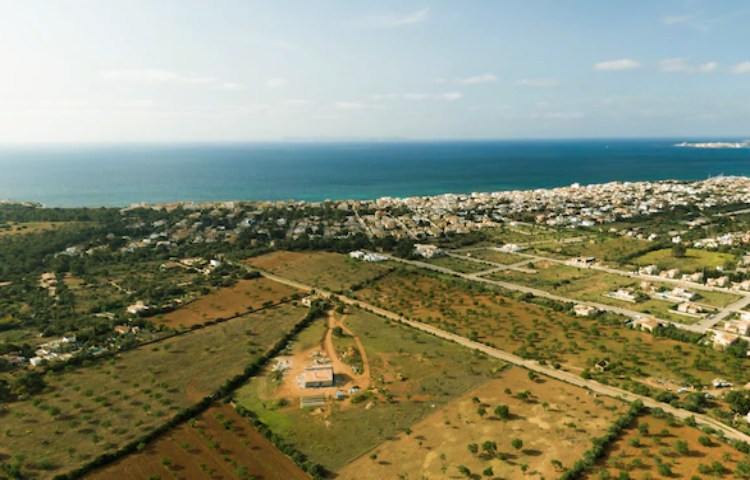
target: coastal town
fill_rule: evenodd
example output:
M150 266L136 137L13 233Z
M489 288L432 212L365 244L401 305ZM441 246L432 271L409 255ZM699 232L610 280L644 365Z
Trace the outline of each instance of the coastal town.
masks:
M49 459L47 464L14 461L2 467L38 478L79 468L107 478L117 467L78 453L101 451L99 436L106 438L127 462L141 462L139 432L102 411L105 427L95 428L96 437L61 412L78 419L78 409L58 400L69 397L93 411L112 404L151 429L203 411L215 412L218 397L232 402L231 415L248 415L269 440L263 448L293 453L289 465L319 479L338 471L346 478L358 478L361 450L396 459L405 440L386 432L353 440L349 419L396 415L398 429L423 428L404 413L426 421L427 431L444 422L452 399L468 408L484 418L484 395L503 419L503 401L517 411L560 424L572 421L554 409L533 410L526 390L543 399L549 392L538 385L565 385L571 397L591 396L590 409L601 409L598 402L630 400L689 425L694 423L728 441L727 447L750 451L750 388L750 235L750 178L718 177L696 182L625 182L535 190L360 200L138 204L123 208L63 209L7 202L0 206L6 239L0 284L6 314L0 336L0 387L11 439L44 435L49 441L23 450ZM43 429L25 434L23 422L40 409L47 412L50 428L60 431L59 422L72 422L77 452L59 455L61 439ZM523 441L538 448L544 461L520 451L538 475L549 475L555 449L525 421ZM515 473L517 464L495 456L471 460L469 468ZM340 434L340 461L330 462L326 445L317 441L330 429ZM458 427L461 442L473 442L473 420ZM443 446L455 463L467 447ZM163 463L146 461L149 471L176 471ZM372 478L401 471L381 463ZM481 385L495 385L496 393L471 393ZM484 366L459 373L454 369L477 362ZM575 442L582 456L590 433ZM168 451L160 436L153 448ZM307 427L284 430L289 422ZM515 395L502 392L514 384ZM294 452L285 441L300 445Z

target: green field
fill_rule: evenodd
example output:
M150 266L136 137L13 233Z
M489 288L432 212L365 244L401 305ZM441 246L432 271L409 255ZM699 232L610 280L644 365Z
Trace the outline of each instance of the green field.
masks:
M627 263L628 260L651 247L653 244L644 240L634 239L629 237L611 236L602 236L594 236L587 241L563 244L557 243L547 243L535 245L533 249L543 254L554 254L555 257L565 259L577 256L592 256L604 261L617 264Z
M47 388L30 399L9 404L2 418L4 440L0 446L0 454L20 459L24 478L47 478L78 466L101 454L140 437L149 430L163 423L181 409L196 403L258 358L305 316L307 310L287 305L256 313L126 352L113 359L99 361L90 366L47 375Z
M632 260L632 263L641 266L654 264L662 270L677 269L684 273L689 273L706 269L714 269L717 267L723 267L734 262L737 259L731 254L688 248L685 257L680 258L673 256L671 249L663 249L649 252Z
M591 367L596 359L608 359L618 366L602 374L611 383L621 383L625 379L650 376L674 379L691 383L706 383L717 376L727 376L745 384L750 378L745 362L709 348L663 338L626 328L622 318L606 315L598 319L574 318L569 315L515 300L502 289L418 270L404 269L392 273L357 293L358 298L403 315L470 338L478 340L524 357L544 360L550 364L558 362L571 371L578 372Z
M348 328L362 340L370 364L372 384L362 403L332 403L321 409L300 410L298 397L286 398L288 406L279 406L273 382L266 376L254 378L236 393L236 402L254 412L277 434L294 445L311 459L333 470L337 469L391 437L395 436L444 404L492 377L491 369L499 367L499 363L437 338L390 322L362 311L354 310L345 320ZM295 344L294 351L298 352L319 334L319 330L311 333L302 332L301 345ZM398 380L399 373L404 380Z

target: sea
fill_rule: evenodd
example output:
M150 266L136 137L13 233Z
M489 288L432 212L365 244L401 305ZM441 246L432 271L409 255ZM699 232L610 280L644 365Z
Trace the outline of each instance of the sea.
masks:
M706 149L675 147L676 142L715 140L681 139L502 141L279 142L275 143L51 145L37 146L0 146L0 199L38 202L48 206L125 206L137 203L165 203L178 201L287 200L364 199L543 188L614 181L668 180L700 180L715 176L750 176L750 149Z

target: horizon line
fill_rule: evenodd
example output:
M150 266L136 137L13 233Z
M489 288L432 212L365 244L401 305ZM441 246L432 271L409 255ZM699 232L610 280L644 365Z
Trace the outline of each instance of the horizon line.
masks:
M236 140L137 140L130 141L114 140L56 140L27 142L23 141L0 142L0 148L9 147L82 146L114 146L183 145L235 145L288 144L345 144L380 143L384 144L393 143L469 143L492 142L547 142L590 141L633 141L640 140L647 141L652 140L675 141L705 141L736 140L746 141L750 140L750 134L745 135L695 136L604 136L580 137L523 137L505 138L501 137L489 138L423 138L389 137L316 138L294 137L276 139Z

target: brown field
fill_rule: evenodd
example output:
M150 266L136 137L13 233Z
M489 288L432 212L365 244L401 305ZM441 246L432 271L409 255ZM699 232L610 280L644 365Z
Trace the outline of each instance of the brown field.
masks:
M605 372L595 374L605 376L611 382L626 384L631 377L658 377L696 384L705 384L718 375L734 378L738 383L748 383L750 376L742 360L730 358L719 352L692 344L656 337L650 334L625 328L621 319L593 319L577 318L504 296L499 289L444 276L423 273L410 269L402 269L393 272L358 292L356 296L377 306L467 337L472 338L524 357L546 360L550 363L558 362L574 372L579 372L586 368L592 368L594 361L605 359L617 366ZM692 361L697 358L701 359L701 366Z
M310 477L278 450L245 419L240 416L228 404L217 404L200 415L193 421L184 423L149 444L141 451L126 457L85 477L92 480L140 480L156 476L178 480L206 479L223 480L250 478L273 480L306 479Z
M401 433L394 439L385 442L339 471L341 479L383 479L409 475L405 478L466 478L458 472L458 465L465 465L474 475L480 475L488 467L492 468L491 478L554 478L560 475L551 462L558 459L564 467L570 467L591 446L591 438L603 435L625 405L612 399L600 399L582 389L547 378L530 379L526 370L514 367L503 371L500 378L485 383L412 426L409 434ZM511 416L505 421L494 416L493 410L497 405L508 405ZM498 455L483 454L482 446L485 441L496 441ZM471 454L468 448L469 443L479 444L479 454ZM522 391L528 391L532 394L526 401L514 396ZM524 444L519 450L511 446L512 439L520 439ZM484 418L477 412L481 406L488 411ZM478 398L480 403L473 401L474 396Z
M620 438L611 445L606 458L590 470L583 478L590 480L605 478L617 478L620 472L625 472L632 478L695 478L694 475L699 475L703 478L747 478L750 473L748 456L721 442L715 438L711 438L711 446L704 446L699 441L699 437L707 437L699 429L652 415L648 415L639 418L635 427L626 430ZM709 474L702 465L710 468L717 462L728 470L721 473L714 471ZM675 445L678 440L687 442L687 452L680 453ZM658 463L668 464L672 474L667 476L667 470L659 471ZM744 473L737 472L738 462L744 462ZM640 432L638 427L645 424L648 431Z
M325 252L297 252L277 251L269 254L248 259L248 264L266 271L306 284L338 292L346 291L362 283L378 276L388 271L390 267L382 264L371 263L353 259L341 254Z
M277 303L299 292L288 286L262 277L256 279L239 281L233 286L219 289L167 314L157 316L153 318L154 323L166 325L172 327L190 327L223 318L228 318L254 310L269 303Z
M116 449L163 423L181 409L194 404L244 370L245 366L255 361L306 315L306 310L288 304L262 311L125 352L116 358L97 362L86 368L79 368L47 376L47 389L28 400L9 404L2 418L4 434L2 445L5 454L22 456L24 478L48 478L86 463L99 454Z

